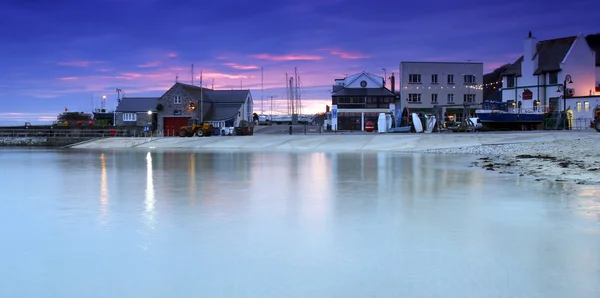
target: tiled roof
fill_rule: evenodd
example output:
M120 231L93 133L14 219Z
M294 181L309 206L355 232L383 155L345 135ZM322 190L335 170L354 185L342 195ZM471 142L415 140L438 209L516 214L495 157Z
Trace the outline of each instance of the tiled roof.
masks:
M547 72L560 71L560 64L570 49L577 37L577 36L568 37L548 40L541 41L537 43L537 51L534 57L538 57L538 66L534 73L536 75Z
M152 111L156 111L157 101L158 103L158 98L152 97L123 97L116 108L116 112L142 112L150 110Z
M598 34L591 34L587 36L586 35L586 40L591 49L595 51L596 66L600 67L600 33L596 33Z
M521 76L521 67L524 57L525 56L522 56L519 58L504 71L501 75L504 76L510 76L512 75L517 76Z

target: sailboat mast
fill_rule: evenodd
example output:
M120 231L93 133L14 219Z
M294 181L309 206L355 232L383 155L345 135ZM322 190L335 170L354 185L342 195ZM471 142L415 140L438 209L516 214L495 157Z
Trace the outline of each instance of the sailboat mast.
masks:
M201 91L200 104L200 123L203 123L203 78L202 71L201 69L200 82Z

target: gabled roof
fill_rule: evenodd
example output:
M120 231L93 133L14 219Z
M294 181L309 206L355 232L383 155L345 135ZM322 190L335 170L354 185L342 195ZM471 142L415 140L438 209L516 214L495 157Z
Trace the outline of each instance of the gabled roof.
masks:
M561 70L560 65L577 38L577 36L568 37L548 40L541 41L537 43L537 47L536 53L533 58L538 58L538 66L533 75L538 75L542 73L557 71Z
M116 112L128 112L132 113L137 112L156 111L156 109L158 98L154 97L123 97L116 108Z
M522 56L519 58L512 64L503 72L502 72L501 76L520 76L522 75L521 70L521 66L524 59L524 56Z
M182 89L188 93L195 100L199 102L202 101L202 110L204 114L203 119L209 121L218 121L229 120L235 117L243 104L250 95L250 90L216 90L180 83L175 83L181 85Z
M383 86L382 81L380 81L380 77L377 76L363 71L363 72L353 75L345 79L345 86L349 86L350 85L361 77L364 76L379 86Z
M586 40L588 44L593 51L595 51L596 66L600 67L600 33L596 33L598 34L591 34L586 36Z

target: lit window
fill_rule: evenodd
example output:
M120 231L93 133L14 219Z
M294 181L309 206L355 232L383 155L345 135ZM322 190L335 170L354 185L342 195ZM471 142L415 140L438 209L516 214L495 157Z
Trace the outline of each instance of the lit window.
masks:
M123 113L123 121L137 121L137 114L135 113Z
M590 110L590 105L588 101L585 101L584 104L584 110L585 112L589 112Z
M576 110L577 112L581 112L582 103L580 102L576 102Z

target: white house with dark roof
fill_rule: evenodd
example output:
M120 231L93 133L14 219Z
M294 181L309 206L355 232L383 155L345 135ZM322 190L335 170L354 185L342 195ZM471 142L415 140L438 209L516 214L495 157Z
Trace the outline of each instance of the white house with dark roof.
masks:
M211 123L216 127L231 127L238 126L241 120L245 120L251 122L253 118L253 101L251 95L250 90L215 90L198 86L180 83L176 83L158 99L157 104L159 108L157 120L158 126L158 130L163 132L165 136L175 135L181 126L186 125L189 119L197 119Z
M335 79L332 92L332 126L333 130L364 130L366 122L370 121L374 123L377 130L377 121L380 113L393 113L396 96L394 92L394 75L391 76L391 82L392 90L386 89L384 78L363 71L363 72L341 79Z
M116 126L138 128L147 127L153 130L153 126L156 126L156 120L154 115L156 115L156 109L158 98L156 97L124 97L119 102L115 111Z
M596 59L595 52L590 48L583 34L575 36L539 41L530 33L524 41L523 55L503 73L502 101L513 101L517 106L520 102L522 109L531 109L536 105L546 108L563 111L562 88L566 76L570 75L572 83L567 83L567 106L574 104L573 97L581 97L592 96L596 94Z

